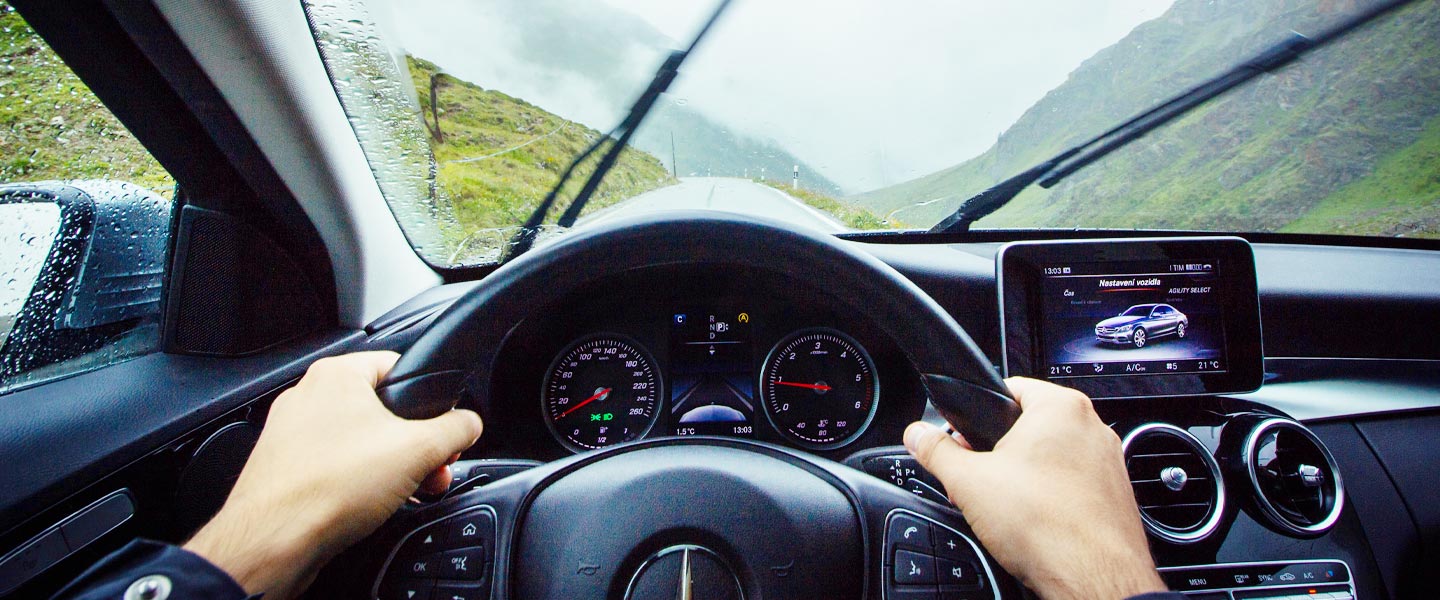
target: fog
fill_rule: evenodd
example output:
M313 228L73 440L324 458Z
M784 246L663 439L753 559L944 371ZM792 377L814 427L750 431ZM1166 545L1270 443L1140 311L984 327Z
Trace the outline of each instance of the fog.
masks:
M852 193L893 184L951 166L981 153L1028 108L1095 52L1116 42L1137 25L1165 12L1172 0L1014 0L1007 2L946 2L931 0L737 0L688 63L665 101L686 103L738 132L773 139ZM391 0L389 20L393 37L409 52L432 60L455 75L522 98L541 107L604 131L617 123L668 47L689 39L711 6L710 2L670 0Z

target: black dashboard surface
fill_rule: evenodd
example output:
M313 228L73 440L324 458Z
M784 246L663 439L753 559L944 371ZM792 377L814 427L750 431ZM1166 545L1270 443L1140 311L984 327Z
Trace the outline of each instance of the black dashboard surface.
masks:
M1187 429L1219 454L1219 432L1228 416L1256 411L1304 419L1332 446L1339 464L1361 484L1336 528L1318 539L1302 540L1279 534L1263 525L1237 491L1220 534L1199 545L1180 547L1156 541L1155 549L1162 566L1262 560L1340 559L1354 569L1358 590L1367 597L1413 593L1415 565L1435 564L1434 523L1428 510L1437 481L1433 473L1416 473L1423 461L1438 458L1428 444L1403 446L1398 441L1431 425L1440 406L1440 342L1424 332L1440 329L1440 256L1418 250L1255 244L1266 357L1266 386L1252 394L1200 398L1102 401L1096 407L1120 435L1145 422L1168 422ZM612 284L628 290L624 295L593 287L567 297L537 300L535 315L512 332L498 360L506 370L494 397L508 399L490 415L490 433L472 455L555 459L570 453L543 425L540 396L547 366L573 340L597 332L616 332L645 345L669 377L672 320L679 314L746 313L753 317L752 377L770 346L790 332L810 327L830 327L852 336L874 356L883 391L875 420L862 436L841 448L814 452L837 461L857 452L896 447L903 427L928 409L915 370L907 366L900 340L889 339L868 316L819 299L844 293L844 281L802 282L769 279L759 274L682 266L632 274ZM1001 362L995 260L1000 244L894 245L855 243L916 283L959 322L994 364ZM398 328L425 323L446 301L475 284L448 285L415 306L398 308L385 323ZM761 418L755 419L755 438L783 444L791 443ZM670 433L663 420L650 437Z

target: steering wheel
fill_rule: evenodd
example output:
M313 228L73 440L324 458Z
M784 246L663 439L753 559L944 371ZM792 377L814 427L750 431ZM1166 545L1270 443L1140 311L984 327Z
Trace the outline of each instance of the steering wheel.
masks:
M998 598L1002 587L1011 585L974 541L960 514L849 467L778 446L739 439L686 437L643 440L555 461L431 505L401 510L363 545L362 566L377 577L358 583L370 597L413 599L422 595L446 600L495 597L537 599L618 598ZM931 403L979 450L990 449L1020 414L998 374L964 331L933 299L888 265L838 239L740 215L677 211L660 218L635 218L580 230L504 265L446 310L401 358L377 391L389 409L406 418L428 418L450 410L463 395L488 414L496 359L509 334L532 313L538 302L631 270L665 265L720 264L802 280L843 282L846 293L833 299L872 316L899 343L922 378Z

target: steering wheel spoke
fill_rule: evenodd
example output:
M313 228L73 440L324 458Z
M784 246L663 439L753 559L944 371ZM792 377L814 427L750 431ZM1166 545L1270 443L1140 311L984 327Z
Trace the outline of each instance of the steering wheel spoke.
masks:
M872 534L869 541L871 561L877 570L870 586L876 597L888 600L998 600L1013 593L1014 584L977 542L973 532L957 510L941 505L871 476L850 482L861 502Z
M542 467L519 473L432 504L402 508L365 546L372 549L377 576L366 583L368 598L409 600L436 598L446 600L486 600L492 597L503 597L503 588L497 583L505 580L507 559L516 522L524 499L550 469Z

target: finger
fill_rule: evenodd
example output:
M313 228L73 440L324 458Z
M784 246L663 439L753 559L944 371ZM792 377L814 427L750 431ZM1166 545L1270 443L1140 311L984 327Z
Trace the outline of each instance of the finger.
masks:
M394 366L401 356L396 352L386 351L365 352L354 353L341 358L347 359L355 369L365 377L370 387L375 388Z
M950 435L953 439L965 449L973 451L973 447L963 435L962 433L957 430L953 430Z
M1022 409L1022 419L1026 412L1041 412L1061 408L1081 408L1090 409L1091 401L1086 395L1076 390L1044 381L1020 377L1013 377L1005 380L1016 402Z
M956 440L937 427L923 422L914 422L904 432L904 442L907 449L925 469L941 481L952 495L957 492L952 486L963 486L965 467L972 462L975 452L964 447Z
M311 366L303 383L307 380L313 383L316 379L332 380L336 378L352 379L356 377L373 389L385 376L399 359L399 354L389 351L371 351L354 353L320 359Z
M475 412L463 409L455 409L434 418L409 422L415 427L416 434L426 442L416 447L426 449L430 453L422 458L429 469L446 464L452 456L460 453L472 446L479 438L483 430L482 421Z
M442 466L430 472L422 482L419 488L421 492L431 495L438 495L443 493L448 490L453 480L453 475L448 465Z

